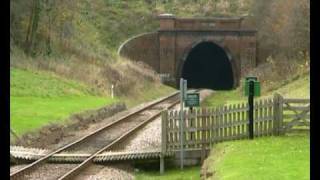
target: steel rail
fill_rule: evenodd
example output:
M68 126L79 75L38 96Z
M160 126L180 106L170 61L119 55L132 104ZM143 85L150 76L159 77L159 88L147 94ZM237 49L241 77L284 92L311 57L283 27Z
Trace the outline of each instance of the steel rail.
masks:
M151 107L159 104L179 94L179 92L175 92L170 95L155 101L143 107L142 107L135 111L128 114L123 117L121 117L117 120L112 122L81 138L73 142L62 147L57 149L34 162L10 174L10 179L16 179L26 174L34 169L38 166L45 162L51 157L55 154L56 154L83 142L89 138L100 133L101 132L135 115Z
M114 146L119 143L128 136L140 129L151 121L161 116L161 112L163 112L161 111L159 112L158 112L151 117L146 120L145 120L126 133L121 136L111 143L102 148L96 152L94 153L80 164L71 170L61 177L60 176L59 180L64 180L71 179L77 175L79 174L79 172L89 165L91 165L90 164L96 156L106 150L110 149ZM180 100L177 100L169 106L166 108L170 109L171 108L180 102Z

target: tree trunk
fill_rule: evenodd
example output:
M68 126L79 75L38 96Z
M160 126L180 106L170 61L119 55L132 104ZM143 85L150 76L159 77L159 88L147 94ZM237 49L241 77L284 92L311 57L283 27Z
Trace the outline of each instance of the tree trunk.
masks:
M30 46L30 37L31 27L33 19L35 6L35 0L33 0L33 4L32 5L30 17L27 30L25 44L25 53L28 54L29 54Z
M33 0L33 5L31 19L29 23L29 26L26 39L26 54L30 55L30 54L33 50L35 38L37 30L40 17L40 10L41 12L40 4L40 0ZM30 25L31 23L31 27Z
M49 55L50 55L52 50L51 47L51 35L52 19L53 19L52 16L52 9L54 5L54 1L47 0L46 2L47 10L48 24L48 28L46 44L46 54Z

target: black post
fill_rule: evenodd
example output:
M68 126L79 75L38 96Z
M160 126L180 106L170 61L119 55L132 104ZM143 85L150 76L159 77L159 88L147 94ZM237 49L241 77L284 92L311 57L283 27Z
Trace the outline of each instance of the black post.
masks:
M252 139L254 138L254 134L253 121L253 117L254 95L254 81L249 81L249 94L248 98L249 110L249 138Z

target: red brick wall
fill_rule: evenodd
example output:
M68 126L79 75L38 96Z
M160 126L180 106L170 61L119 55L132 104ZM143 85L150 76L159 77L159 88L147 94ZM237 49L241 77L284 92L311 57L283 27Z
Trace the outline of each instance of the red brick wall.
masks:
M118 51L119 55L123 56L135 61L141 61L147 64L152 67L155 71L159 72L159 40L157 31L152 33L147 33L136 36L128 40L121 45Z
M176 79L179 78L179 73L183 59L193 47L193 46L202 41L210 41L222 47L232 58L232 65L234 73L235 82L235 86L238 85L240 77L244 76L252 68L256 67L256 33L251 27L250 30L245 30L241 28L242 22L241 18L226 19L220 18L204 18L200 19L176 18L172 15L160 16L160 27L158 32L142 34L129 40L120 47L119 54L136 61L143 61L152 67L161 75L167 78L168 84L175 84Z
M230 20L224 19L203 18L191 19L184 19L180 18L175 20L175 29L194 30L207 30L226 29L237 29L241 27L241 19L228 19Z

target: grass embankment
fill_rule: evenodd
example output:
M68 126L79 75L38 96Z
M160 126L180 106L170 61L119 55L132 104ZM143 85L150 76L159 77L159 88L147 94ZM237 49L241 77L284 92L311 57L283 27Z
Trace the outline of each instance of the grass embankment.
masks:
M142 171L135 174L135 179L138 180L195 180L200 179L199 173L200 171L200 167L187 167L182 171L179 169L172 169L166 170L164 175L160 175L159 172L160 171L150 171L146 172Z
M63 123L71 114L83 111L84 110L98 108L112 103L118 100L105 97L86 86L77 82L64 79L51 73L43 72L33 72L12 68L10 71L10 115L11 119L10 121L11 127L18 135L22 135L24 133L35 130L49 123Z
M299 78L288 83L283 85L277 89L273 91L267 92L260 97L254 99L264 98L273 96L274 93L278 93L287 98L309 98L310 96L310 78L309 74L305 74ZM231 91L217 91L211 96L205 99L205 100L202 104L202 106L210 106L214 107L215 106L227 104L231 104L239 102L247 101L247 97L244 96L243 93L242 87L241 87Z
M208 179L216 179L231 180L235 179L239 180L256 179L309 179L310 173L310 142L308 133L302 133L300 134L289 134L279 137L266 137L258 138L252 141L251 140L231 141L217 144L213 147L210 155L206 161L207 170L213 172L213 176ZM300 78L289 83L272 92L268 92L264 97L269 96L276 92L288 98L310 98L310 90L309 75L305 75ZM239 89L229 93L225 92L218 92L208 99L205 103L210 105L225 104L244 99L241 94L242 93Z
M120 100L126 103L126 104L128 108L138 105L142 103L151 101L161 97L166 96L176 91L177 90L171 87L159 84L147 82L144 82L144 86L143 90L139 91L137 91L133 94L129 96L123 96L119 97Z
M255 179L259 180L266 179L279 179L286 180L297 179L301 180L305 179L309 179L310 173L310 159L309 152L310 146L309 135L303 134L296 134L291 136L269 137L258 138L254 140L245 140L221 143L214 146L212 151L207 160L209 163L209 171L214 172L214 176L208 179L211 179L235 180L233 179L242 180Z
M16 68L11 68L10 73L10 103L11 127L17 134L19 136L27 132L34 131L50 123L67 123L66 119L73 114L86 110L99 108L113 103L119 101L125 102L128 107L131 107L144 102L153 100L159 97L164 96L174 91L174 89L163 85L150 82L143 82L144 90L134 93L129 96L124 96L116 97L112 100L110 96L103 94L96 89L92 88L85 84L63 78L47 71L23 70Z

